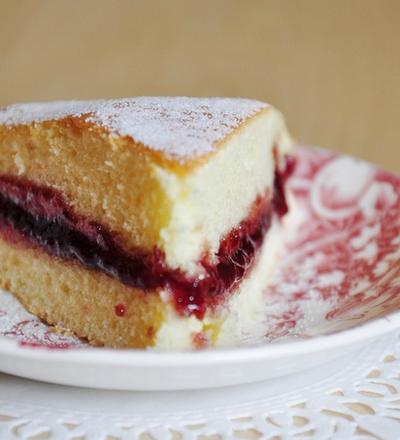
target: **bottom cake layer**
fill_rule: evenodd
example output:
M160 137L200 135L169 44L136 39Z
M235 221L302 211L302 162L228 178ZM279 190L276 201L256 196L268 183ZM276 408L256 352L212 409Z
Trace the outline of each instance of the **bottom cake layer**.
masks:
M212 345L230 345L236 332L246 323L251 322L262 304L262 292L267 282L274 260L279 225L276 221L265 240L255 263L248 275L234 291L230 293L229 299L216 310L208 311L202 321L194 316L184 317L177 314L167 291L152 291L145 293L141 290L127 286L99 272L88 270L75 263L67 262L51 256L39 249L28 248L0 240L0 286L14 294L29 311L51 325L71 331L80 337L88 339L91 344L123 348L137 348L152 347L169 350L197 348Z
M62 261L47 254L41 250L16 246L0 239L0 286L14 294L28 311L50 324L70 330L77 335L88 339L91 344L115 347L144 347L153 345L155 336L163 321L164 313L164 305L158 294L144 294L138 289L128 287L104 274L83 269L77 264Z

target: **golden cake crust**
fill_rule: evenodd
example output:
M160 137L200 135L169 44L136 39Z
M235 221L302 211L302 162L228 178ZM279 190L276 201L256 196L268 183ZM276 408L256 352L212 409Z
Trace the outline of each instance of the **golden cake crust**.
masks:
M139 97L110 100L80 101L61 101L38 103L14 104L0 109L0 124L7 126L24 126L54 121L65 126L73 121L77 124L84 124L94 130L102 131L114 138L125 138L127 148L144 149L153 154L154 158L167 166L175 166L179 164L189 166L213 152L222 144L225 139L249 119L261 111L270 108L268 104L254 100L238 98L203 98L181 97Z

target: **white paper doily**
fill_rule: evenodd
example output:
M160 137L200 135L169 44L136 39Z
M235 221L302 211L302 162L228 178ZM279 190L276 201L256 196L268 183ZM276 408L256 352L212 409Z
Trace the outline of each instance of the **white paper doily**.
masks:
M0 374L0 439L51 440L124 440L129 439L152 440L179 440L260 439L281 440L301 438L335 440L376 438L381 439L400 439L400 330L381 338L359 351L327 365L294 375L257 384L212 390L183 392L128 392L106 391L72 388L35 382Z

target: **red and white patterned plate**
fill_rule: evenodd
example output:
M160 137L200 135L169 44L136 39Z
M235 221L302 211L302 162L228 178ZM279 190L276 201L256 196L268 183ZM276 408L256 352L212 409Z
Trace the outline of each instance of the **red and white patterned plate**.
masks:
M265 291L265 307L259 321L241 333L235 347L192 353L158 353L150 351L96 349L90 348L76 338L58 334L23 310L17 301L8 293L0 293L0 370L22 376L57 383L104 388L127 389L173 389L200 388L250 382L288 374L332 359L364 345L380 335L400 326L400 178L362 161L322 150L300 147L297 170L289 182L294 208L285 222L285 246L272 283Z

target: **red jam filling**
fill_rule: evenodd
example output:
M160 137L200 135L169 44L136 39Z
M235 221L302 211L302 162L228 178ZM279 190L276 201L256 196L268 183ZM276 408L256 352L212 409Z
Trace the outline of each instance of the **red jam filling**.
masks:
M22 241L41 248L51 254L63 259L77 261L89 269L101 271L127 285L147 290L163 287L169 287L177 311L183 315L194 315L202 319L207 308L216 306L241 280L250 268L270 226L273 214L283 215L288 211L284 191L284 184L294 167L294 161L288 157L283 171L276 170L272 203L266 198L260 197L256 199L248 216L222 240L213 261L208 254L199 261L205 271L201 278L193 278L181 271L167 268L163 251L156 249L149 255L136 250L128 252L121 248L113 234L100 224L78 215L67 205L61 194L54 190L38 186L24 180L6 176L0 177L0 234L10 242ZM119 303L115 308L116 316L125 315L125 307Z
M274 208L279 217L284 216L288 211L288 207L285 194L285 186L288 179L293 173L295 169L296 165L296 161L295 157L291 156L286 156L284 162L284 166L281 170L279 167L275 167L274 185L273 202ZM276 149L273 149L276 163L278 159Z
M116 316L121 317L123 317L125 314L126 310L124 304L117 304L115 307L115 312Z

